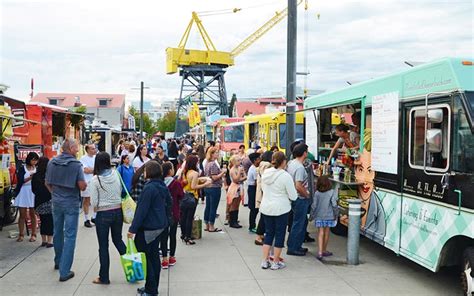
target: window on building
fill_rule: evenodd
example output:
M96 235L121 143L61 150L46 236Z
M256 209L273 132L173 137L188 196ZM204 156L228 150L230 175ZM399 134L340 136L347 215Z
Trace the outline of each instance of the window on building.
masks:
M99 99L99 106L102 107L106 107L108 103L108 99Z
M58 105L58 99L49 99L49 104L52 105Z
M449 159L450 139L449 135L450 129L450 113L447 105L430 106L428 113L428 123L425 130L425 107L418 107L410 109L409 132L409 163L412 168L423 169L426 161L426 166L428 170L444 172L449 168ZM428 143L425 156L425 142Z

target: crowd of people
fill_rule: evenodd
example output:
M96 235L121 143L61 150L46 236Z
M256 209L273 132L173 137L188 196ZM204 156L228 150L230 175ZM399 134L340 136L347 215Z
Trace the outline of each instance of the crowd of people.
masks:
M286 254L292 256L305 256L308 250L302 243L314 241L307 233L308 222L313 221L318 230L318 259L333 255L327 248L330 228L337 224L337 197L328 178L323 176L315 182L312 165L308 160L308 146L301 142L296 142L291 146L292 156L290 160L276 147L264 152L261 148L246 150L244 145L231 152L227 162L223 159L219 144L209 140L205 145L195 142L192 138L183 140L174 139L167 141L160 138L154 141L122 140L115 150L121 163L114 169L110 155L105 152L97 152L94 144L85 145L85 155L78 161L79 144L73 139L64 140L61 154L51 160L33 153L29 153L23 166L18 169L18 183L15 203L20 209L19 234L18 241L23 241L25 220L28 211L32 222L31 242L36 241L36 214L40 215L41 225L42 246L55 248L54 268L59 270L59 281L66 281L75 276L71 268L74 256L80 210L84 212L84 226L88 228L95 226L99 248L100 270L94 284L110 284L109 273L109 232L115 247L120 255L126 254L126 246L122 238L123 216L121 207L122 199L129 195L138 203L127 237L135 241L137 250L146 254L147 272L145 286L137 291L145 295L156 295L158 291L160 271L176 264L177 226L181 228L180 237L184 245L196 245L196 240L192 233L198 200L205 201L204 216L204 231L214 233L223 231L216 226L217 210L225 189L226 212L225 225L237 229L243 228L238 215L242 206L249 207L248 232L256 234L255 244L261 246L263 257L261 268L277 270L285 267L282 251L288 230L287 250Z

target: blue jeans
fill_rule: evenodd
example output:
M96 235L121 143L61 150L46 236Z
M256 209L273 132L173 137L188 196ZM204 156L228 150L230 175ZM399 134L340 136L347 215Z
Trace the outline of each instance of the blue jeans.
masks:
M54 263L59 266L60 277L63 278L67 276L70 272L74 257L74 253L78 228L79 210L81 209L77 206L65 207L55 204L53 204L54 235L53 239L55 254Z
M265 229L264 244L267 245L272 246L274 240L274 247L279 248L284 248L284 241L286 232L286 228L288 220L288 212L279 216L274 216L262 215L264 219L265 223Z
M220 199L221 195L221 188L219 187L210 187L212 188L207 188L204 190L206 197L206 205L204 213L204 223L214 225L216 217L216 214Z
M309 208L311 204L311 198L305 199L298 198L296 201L292 202L293 216L293 222L291 230L289 235L288 242L288 251L297 251L301 249L303 244L306 233L306 217Z
M121 256L126 253L126 246L122 239L123 214L121 209L114 209L116 210L98 211L95 224L99 247L99 255L100 267L99 276L101 281L105 283L110 282L109 275L110 258L109 257L109 230L112 237L112 241Z

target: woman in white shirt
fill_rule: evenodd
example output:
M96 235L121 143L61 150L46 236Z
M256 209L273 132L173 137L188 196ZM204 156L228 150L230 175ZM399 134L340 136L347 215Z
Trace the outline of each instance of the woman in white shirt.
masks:
M146 146L144 145L139 145L137 150L136 155L133 161L133 166L135 171L137 170L143 165L151 159L152 158L148 155L148 151Z
M261 178L263 195L262 202L260 206L260 213L264 215L265 227L265 233L263 249L263 261L261 265L262 269L266 269L270 268L273 270L281 269L286 266L280 259L281 251L284 246L285 232L288 221L288 214L291 209L291 201L297 200L297 192L291 175L285 171L286 165L286 158L283 152L275 152L272 157L272 163L273 167L266 169ZM271 264L269 258L270 249L274 242L274 259Z

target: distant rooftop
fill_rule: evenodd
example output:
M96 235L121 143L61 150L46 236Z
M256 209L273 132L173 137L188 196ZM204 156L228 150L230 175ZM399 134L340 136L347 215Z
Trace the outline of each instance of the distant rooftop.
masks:
M37 93L31 100L31 102L37 102L54 105L67 108L74 107L76 103L90 107L120 108L124 106L125 102L125 94L95 94L73 93Z

